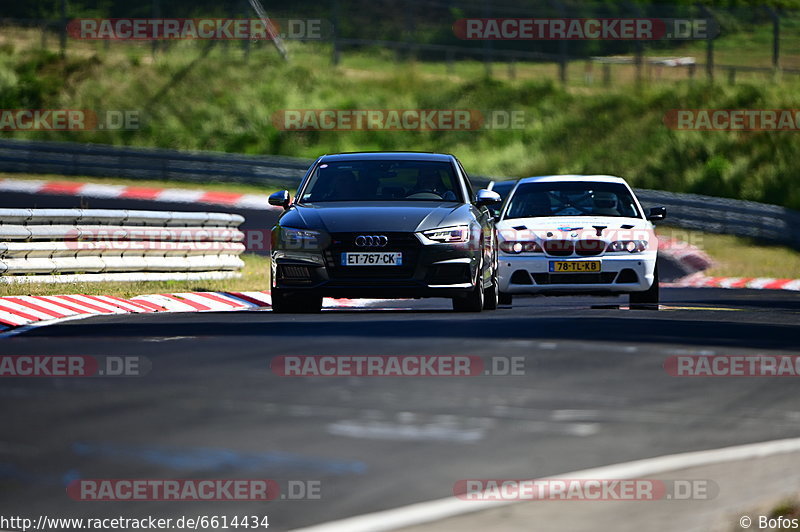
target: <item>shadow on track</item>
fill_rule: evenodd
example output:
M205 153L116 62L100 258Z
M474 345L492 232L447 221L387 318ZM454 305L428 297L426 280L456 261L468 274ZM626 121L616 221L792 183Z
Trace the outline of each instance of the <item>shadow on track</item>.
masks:
M678 344L776 349L795 348L798 331L797 324L747 323L745 312L726 313L724 321L717 313L639 311L635 313L608 311L588 311L563 317L545 316L515 316L503 311L482 315L456 315L448 311L425 312L422 317L418 310L384 310L379 312L347 311L325 312L315 315L276 315L269 312L156 315L139 315L134 323L121 317L77 321L34 330L20 337L81 338L167 337L182 336L213 337L251 336L255 338L326 338L359 337L367 339L415 337L433 340L439 338L524 339L560 339L573 341ZM605 314L601 316L586 315L595 312Z

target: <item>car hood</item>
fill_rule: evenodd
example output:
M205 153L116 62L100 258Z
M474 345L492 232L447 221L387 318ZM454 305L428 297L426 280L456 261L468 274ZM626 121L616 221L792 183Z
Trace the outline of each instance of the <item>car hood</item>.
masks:
M497 228L501 235L505 231L514 230L531 232L542 238L572 238L572 234L585 235L595 235L609 237L614 234L629 231L652 231L652 224L647 220L638 218L599 216L570 216L568 217L546 217L518 218L503 220L497 223ZM596 233L600 230L600 235Z
M469 205L453 202L409 201L393 201L389 202L333 202L321 204L294 205L280 220L280 226L304 229L321 230L331 233L367 231L402 232L413 232L466 223L470 220Z

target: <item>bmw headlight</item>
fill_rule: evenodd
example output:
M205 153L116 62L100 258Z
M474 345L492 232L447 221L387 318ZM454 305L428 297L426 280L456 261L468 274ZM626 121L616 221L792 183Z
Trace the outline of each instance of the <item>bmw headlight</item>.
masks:
M610 252L620 252L639 253L647 250L649 244L647 240L621 240L612 242L609 244L607 250Z
M534 241L502 241L499 246L502 251L509 254L530 253L542 253L543 249L539 243Z
M470 241L470 227L467 225L461 225L449 227L441 228L425 231L421 233L426 239L436 243L464 243Z
M281 227L279 231L279 248L286 250L319 250L325 247L327 240L327 234L318 231Z

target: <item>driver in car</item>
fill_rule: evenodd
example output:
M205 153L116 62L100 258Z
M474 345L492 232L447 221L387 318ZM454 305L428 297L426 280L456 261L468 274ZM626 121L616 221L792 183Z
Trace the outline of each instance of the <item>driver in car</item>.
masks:
M409 191L408 196L426 193L431 193L445 200L455 200L456 196L443 182L439 173L435 170L422 170L419 175L415 186Z

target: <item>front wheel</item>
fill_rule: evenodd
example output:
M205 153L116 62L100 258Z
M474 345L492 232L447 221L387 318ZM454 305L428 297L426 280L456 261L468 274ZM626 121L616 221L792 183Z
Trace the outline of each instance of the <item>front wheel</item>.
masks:
M483 310L496 310L498 306L499 300L499 290L497 278L493 275L492 278L492 283L490 287L485 290L484 295L484 299Z
M484 290L480 279L473 290L465 297L458 297L452 299L453 310L457 312L480 312L484 307Z
M653 283L648 290L641 292L631 292L629 298L629 303L631 306L640 305L658 305L660 297L659 296L659 279L658 266L656 265L654 272L654 278Z

